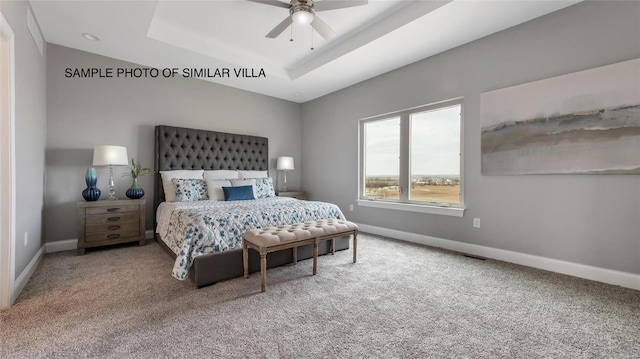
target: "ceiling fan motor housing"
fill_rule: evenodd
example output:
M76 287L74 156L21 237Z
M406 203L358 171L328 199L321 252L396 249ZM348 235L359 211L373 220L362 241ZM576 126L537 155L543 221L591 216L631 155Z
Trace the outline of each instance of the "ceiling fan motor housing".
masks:
M313 15L315 15L314 5L313 1L309 0L294 0L291 2L291 6L289 10L290 11L290 15L292 15L297 12L302 11L307 12Z

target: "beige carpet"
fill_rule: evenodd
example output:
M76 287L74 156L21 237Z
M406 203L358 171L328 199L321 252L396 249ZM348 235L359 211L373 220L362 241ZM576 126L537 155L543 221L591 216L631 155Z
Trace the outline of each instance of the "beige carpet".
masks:
M632 358L640 358L640 292L496 261L469 258L450 252L362 234L359 241L358 264L351 264L351 250L320 258L318 274L311 277L311 262L307 260L296 265L270 269L267 275L267 293L260 293L260 276L256 272L247 280L240 278L199 289L170 277L172 261L155 242L143 247L129 245L90 251L84 256L76 256L74 251L47 254L15 305L0 313L0 358L156 358L165 357L214 358Z

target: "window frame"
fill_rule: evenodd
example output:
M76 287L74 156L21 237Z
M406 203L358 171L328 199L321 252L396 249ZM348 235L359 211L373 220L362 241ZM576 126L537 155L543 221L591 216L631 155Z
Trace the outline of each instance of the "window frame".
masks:
M358 123L358 189L357 204L361 206L399 210L442 215L460 217L464 215L464 130L464 107L463 98L459 97L397 111L360 119ZM460 178L460 204L455 204L408 200L411 183L411 115L456 106L460 106L460 150L459 154ZM400 116L400 141L399 178L400 188L399 199L382 199L366 197L364 193L366 181L365 174L365 124L388 119Z

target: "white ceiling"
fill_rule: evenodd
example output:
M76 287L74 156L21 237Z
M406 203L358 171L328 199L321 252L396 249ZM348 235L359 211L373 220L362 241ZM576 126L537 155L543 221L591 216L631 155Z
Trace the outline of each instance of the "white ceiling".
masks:
M31 0L35 15L48 42L156 68L188 68L230 68L230 77L206 80L295 102L307 101L496 32L577 3L582 0L462 0L444 1L370 0L367 5L316 13L338 34L336 38L327 42L310 28L295 24L273 40L264 36L288 15L287 9L241 0L185 1L81 1ZM254 69L256 76L262 68L267 77L237 78L233 70L239 68ZM102 39L96 42L85 39L81 33L90 33Z

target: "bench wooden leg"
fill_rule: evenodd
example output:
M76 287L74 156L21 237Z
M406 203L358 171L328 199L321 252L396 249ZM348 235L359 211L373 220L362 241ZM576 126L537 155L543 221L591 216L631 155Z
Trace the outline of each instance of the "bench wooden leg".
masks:
M297 264L297 246L292 248L293 252L293 263L294 265Z
M335 238L332 238L331 241L331 254L334 255L335 255Z
M248 260L248 248L246 243L247 242L243 240L242 244L243 256L243 262L244 274L244 278L248 278L249 277Z
M260 254L261 274L261 291L264 292L266 291L266 255L267 255L262 249Z
M314 240L313 259L313 275L316 275L317 271L318 253L318 239L316 238L315 242Z
M356 263L357 245L357 231L354 231L353 238L353 263Z

